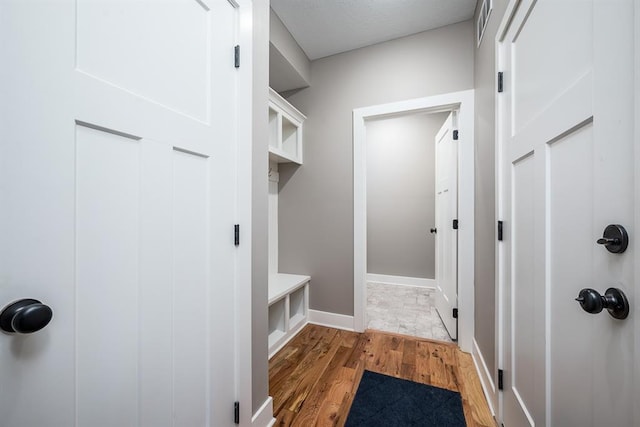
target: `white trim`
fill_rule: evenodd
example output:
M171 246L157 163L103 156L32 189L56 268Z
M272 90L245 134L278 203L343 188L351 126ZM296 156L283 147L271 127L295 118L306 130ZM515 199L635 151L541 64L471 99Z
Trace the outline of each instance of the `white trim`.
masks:
M497 234L494 243L494 252L495 258L494 267L495 275L494 286L496 290L495 295L495 311L494 315L495 323L494 343L495 351L495 368L500 369L505 365L504 356L504 343L505 339L504 330L504 280L501 243L497 239ZM494 83L494 107L495 111L494 124L494 138L495 200L495 224L500 220L504 220L504 210L499 196L502 192L503 185L502 134L501 118L505 107L501 95L498 91L497 74ZM506 35L507 30L521 0L510 0L496 33L494 48L494 72L502 71L504 67L501 51L503 41ZM495 416L497 421L503 421L503 401L504 393L497 391L495 395Z
M354 331L354 317L346 315L334 313L309 309L309 319L308 323L329 327L350 331Z
M236 157L237 179L236 184L237 223L242 225L243 233L247 236L251 236L252 230L251 208L252 204L252 163L253 141L252 126L246 126L253 121L253 73L252 69L253 59L253 3L247 0L238 0L238 8L237 39L239 44L243 46L241 53L243 66L238 70L237 93L237 146ZM253 406L252 324L251 302L252 298L252 248L251 239L245 239L236 251L235 280L235 317L227 327L235 327L235 390L236 398L246 410L241 412L240 424L247 426L250 421L249 415Z
M271 396L270 395L252 417L251 420L251 427L270 427L275 425L276 420L273 416L273 400Z
M478 345L474 338L473 345L472 358L486 398L492 415L495 417L496 411L495 412L496 404L496 389L492 373L489 371Z
M366 244L367 238L366 201L366 121L375 118L421 112L441 112L459 110L458 129L460 133L458 168L460 172L459 183L459 215L458 246L459 250L458 277L459 339L458 344L463 351L471 352L474 333L474 156L474 90L457 92L355 109L353 111L353 160L354 224L354 327L356 331L363 331L365 327L367 257Z
M506 8L501 22L496 33L496 43L503 42L504 38L518 7L522 0L510 0L510 1Z
M371 273L367 273L367 282L379 283L383 284L394 285L398 285L418 287L428 288L435 289L436 285L435 279L420 278L412 277L388 275L377 274Z

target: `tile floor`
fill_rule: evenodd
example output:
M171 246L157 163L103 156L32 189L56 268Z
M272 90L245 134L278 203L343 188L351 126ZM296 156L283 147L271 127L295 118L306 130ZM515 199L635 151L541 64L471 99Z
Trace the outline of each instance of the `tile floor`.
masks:
M435 290L418 287L377 283L369 282L367 286L367 306L366 311L368 328L373 329L450 342L451 340L435 309Z

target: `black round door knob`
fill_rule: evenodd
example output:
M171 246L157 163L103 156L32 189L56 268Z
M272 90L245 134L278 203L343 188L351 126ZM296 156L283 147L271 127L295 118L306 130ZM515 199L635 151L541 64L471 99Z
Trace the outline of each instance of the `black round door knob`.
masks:
M21 299L5 307L0 314L0 329L5 332L12 333L28 334L38 331L46 326L51 320L53 316L53 312L51 308L34 299Z
M430 233L435 234L437 233L437 229L435 228L431 228L430 231Z
M589 313L594 314L600 313L604 307L602 297L598 291L588 288L586 288L581 290L577 298L576 299L580 304L583 310Z
M630 310L629 303L623 291L617 288L608 288L603 296L594 289L586 288L581 290L576 300L586 312L594 314L600 313L605 307L610 315L617 319L623 319L627 318Z

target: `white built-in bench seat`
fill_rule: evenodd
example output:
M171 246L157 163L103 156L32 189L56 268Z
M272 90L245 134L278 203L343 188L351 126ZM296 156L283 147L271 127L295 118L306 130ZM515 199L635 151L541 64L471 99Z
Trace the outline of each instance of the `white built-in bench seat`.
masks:
M269 318L269 358L273 355L289 341L308 321L308 312L309 288L310 276L280 273L269 275L268 290Z

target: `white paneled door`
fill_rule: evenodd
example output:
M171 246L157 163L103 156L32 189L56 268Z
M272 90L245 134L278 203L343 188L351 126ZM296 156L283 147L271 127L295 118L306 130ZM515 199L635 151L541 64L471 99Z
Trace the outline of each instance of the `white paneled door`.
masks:
M435 201L436 211L436 267L435 271L436 289L436 309L447 331L452 339L457 340L457 316L453 316L458 307L457 288L457 269L458 265L457 238L457 224L455 229L453 221L457 222L458 202L458 158L457 139L453 138L454 126L454 113L452 112L447 118L435 138L436 150L436 197Z
M634 418L634 406L639 403L634 391L634 341L635 337L633 313L625 320L613 318L606 308L598 314L587 313L576 300L582 288L592 288L602 294L609 288L620 288L633 304L637 304L633 272L634 240L639 238L634 226L634 201L638 194L634 187L633 60L633 1L586 0L524 0L518 5L499 45L499 68L503 73L504 92L498 94L500 146L499 216L504 222L503 242L499 244L502 341L502 366L504 370L503 422L506 427L537 426L637 426L640 420ZM608 224L621 224L629 232L631 243L625 253L612 253L598 242Z
M54 317L44 329L31 334L0 334L0 424L7 427L220 426L233 425L234 377L234 241L236 154L236 72L233 61L238 9L225 0L194 0L132 1L80 0L34 1L6 0L0 6L0 38L2 42L0 182L0 307L22 298L34 298L51 307Z

